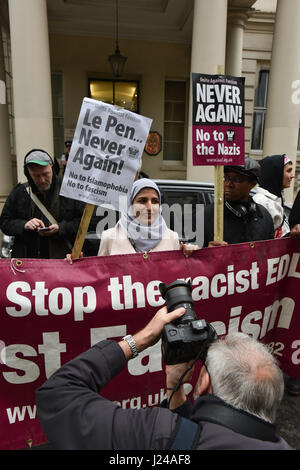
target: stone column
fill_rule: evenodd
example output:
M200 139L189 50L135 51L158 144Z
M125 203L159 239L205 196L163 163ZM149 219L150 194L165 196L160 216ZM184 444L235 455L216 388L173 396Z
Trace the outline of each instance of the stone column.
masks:
M4 58L1 31L1 26L0 29L0 85L1 89L0 94L0 163L1 167L0 176L0 212L2 208L7 196L11 190L13 185L12 168L11 154L9 134L8 106L7 105L5 88L6 89L5 79L6 79L5 75Z
M227 0L195 0L194 6L193 27L192 47L191 58L191 73L204 73L211 74L224 73L225 65L226 32L227 16ZM190 180L214 182L214 167L204 166L193 166L192 161L192 84L190 80L190 97L189 114L188 137L187 166L187 179Z
M296 90L293 88L300 79L300 30L299 26L300 22L300 4L299 0L290 0L287 2L283 0L278 0L277 7L274 32L267 107L267 112L264 136L264 155L268 155L286 153L291 159L296 167L296 159L297 141L299 129L300 109L300 105L299 101L296 97ZM285 191L286 201L290 203L293 201L293 188Z
M245 24L248 18L247 9L239 9L235 11L229 11L228 15L227 30L226 55L226 74L235 76L240 77L242 74L242 60L243 46L244 32Z
M52 112L51 81L49 45L48 31L47 10L46 0L28 0L24 1L14 0L9 0L9 10L12 56L13 87L15 120L16 146L18 180L24 180L23 171L23 162L25 154L32 148L41 148L53 155L53 135Z

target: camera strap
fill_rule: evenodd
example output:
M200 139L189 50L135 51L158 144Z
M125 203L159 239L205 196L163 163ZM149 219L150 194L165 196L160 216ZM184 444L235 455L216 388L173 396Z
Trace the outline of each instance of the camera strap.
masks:
M179 420L179 426L176 428L177 432L174 440L170 449L173 450L185 450L194 449L198 443L201 430L201 427L196 423L188 419L181 417Z
M271 423L263 420L249 413L234 408L224 403L215 401L207 406L203 405L197 414L197 420L214 423L228 428L235 432L250 438L265 441L277 442L278 438L275 426Z
M170 450L184 450L195 449L199 441L201 430L202 432L201 422L208 422L228 428L237 433L250 438L263 441L278 442L278 438L275 426L272 424L246 412L233 408L215 397L212 396L208 397L202 397L205 401L201 407L196 411L195 416L199 424L186 418L181 418L177 429L176 434Z

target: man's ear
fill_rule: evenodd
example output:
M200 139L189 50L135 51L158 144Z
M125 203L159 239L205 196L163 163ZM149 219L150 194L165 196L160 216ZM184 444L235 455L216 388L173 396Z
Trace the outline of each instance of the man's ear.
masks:
M195 396L199 396L207 394L213 394L211 385L210 376L205 366L202 366L199 376L198 380L195 386Z

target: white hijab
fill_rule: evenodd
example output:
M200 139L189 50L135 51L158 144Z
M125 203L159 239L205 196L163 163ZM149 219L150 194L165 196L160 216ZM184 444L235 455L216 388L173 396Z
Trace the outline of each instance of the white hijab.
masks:
M161 194L159 188L154 182L147 178L143 178L134 182L128 202L127 212L122 214L119 223L122 229L126 234L128 238L137 252L147 252L153 249L162 239L166 228L166 224L161 214ZM140 223L139 219L135 216L133 208L133 201L139 192L146 188L151 188L155 190L159 197L159 212L157 217L151 225L144 225Z

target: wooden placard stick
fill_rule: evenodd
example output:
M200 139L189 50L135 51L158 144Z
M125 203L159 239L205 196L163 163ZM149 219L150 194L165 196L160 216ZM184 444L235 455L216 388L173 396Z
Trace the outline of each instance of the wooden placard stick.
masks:
M224 165L215 166L215 170L214 199L214 241L223 241L224 231ZM217 74L223 75L225 69L224 65L217 65Z
M86 203L85 207L77 233L72 252L72 259L78 259L80 256L86 235L94 209L95 205L88 203Z
M223 241L224 219L224 165L215 166L215 173L214 196L214 240L219 242Z

